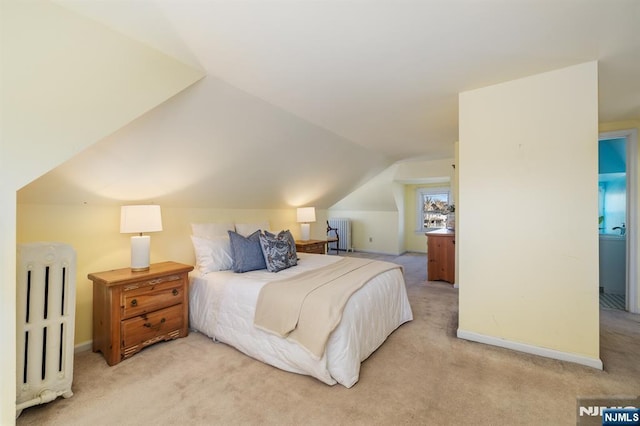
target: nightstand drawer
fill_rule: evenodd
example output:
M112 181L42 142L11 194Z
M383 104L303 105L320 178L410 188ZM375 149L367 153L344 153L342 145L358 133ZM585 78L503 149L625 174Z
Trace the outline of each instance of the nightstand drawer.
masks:
M301 252L305 253L309 253L324 254L325 247L325 243L320 242L322 243L317 243L302 245L297 245L295 250Z
M122 294L123 318L127 318L156 310L162 308L181 303L183 299L184 284L180 275L175 275L162 279L146 281L137 288L129 289L125 288Z
M166 340L180 337L180 332L183 327L183 315L182 306L177 305L147 314L142 315L122 321L122 347L125 348L125 359L127 356L127 348L133 349L128 353L135 353L140 349L139 346L143 347L161 340Z

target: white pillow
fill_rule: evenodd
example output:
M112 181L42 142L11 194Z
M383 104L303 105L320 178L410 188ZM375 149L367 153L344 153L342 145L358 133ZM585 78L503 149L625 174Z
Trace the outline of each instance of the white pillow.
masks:
M246 237L252 234L258 230L266 231L270 231L269 226L269 221L265 221L261 223L239 224L235 223L235 231L242 236Z
M192 234L197 237L202 238L211 238L223 236L228 236L228 230L235 230L233 223L191 223L192 230Z
M232 268L233 260L230 243L230 239L228 236L224 237L202 238L191 236L194 248L196 259L196 266L201 273L205 274L209 272L228 270Z

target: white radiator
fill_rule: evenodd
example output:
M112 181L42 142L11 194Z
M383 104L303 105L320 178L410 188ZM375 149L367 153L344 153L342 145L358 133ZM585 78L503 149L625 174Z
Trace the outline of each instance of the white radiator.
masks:
M351 229L351 220L347 218L329 218L328 221L329 226L336 229L338 234L339 238L338 250L346 251L353 250L352 244ZM327 235L329 237L335 237L335 232L330 230ZM329 243L329 250L335 249L335 243Z
M72 396L75 314L76 284L76 255L74 249L65 243L37 243L19 244L17 248L17 308L16 358L17 362L16 418L24 408L51 401L60 396L67 398Z

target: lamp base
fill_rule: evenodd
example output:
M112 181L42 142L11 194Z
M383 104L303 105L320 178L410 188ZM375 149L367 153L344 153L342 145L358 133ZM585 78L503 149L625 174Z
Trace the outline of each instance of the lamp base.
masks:
M299 226L301 226L301 239L304 241L308 241L310 238L310 224L308 223L303 223Z
M150 236L131 236L131 271L145 271L149 269L150 263Z

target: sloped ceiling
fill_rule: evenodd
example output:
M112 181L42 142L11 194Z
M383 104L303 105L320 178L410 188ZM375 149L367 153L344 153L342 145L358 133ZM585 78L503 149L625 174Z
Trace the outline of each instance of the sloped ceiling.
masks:
M319 207L327 207L386 166L389 162L384 157L352 143L237 89L213 77L207 77L125 127L82 152L23 189L18 194L20 202L33 203L110 204L128 202L152 202L167 206L242 208L278 208L312 204Z
M378 1L213 0L96 2L87 0L58 0L60 4L207 72L207 78L44 177L19 193L21 202L44 200L53 192L59 202L141 200L179 204L230 207L261 207L310 204L328 207L395 161L410 158L451 158L457 135L457 93L592 60L599 60L600 121L640 119L640 31L640 2L600 0L581 2L571 0L499 2L458 0ZM185 177L183 182L167 170Z
M640 3L635 0L552 1L438 0L311 1L299 0L185 0L148 0L163 13L172 28L209 74L348 139L397 160L422 156L444 158L453 154L452 142L457 140L457 96L459 92L594 60L600 62L600 116L601 122L640 118L640 33L637 29L640 18ZM87 0L66 0L86 5ZM122 29L128 26L120 20L117 25Z
M25 2L8 0L2 2L0 61L2 65L0 98L2 123L0 127L3 152L0 162L3 184L12 179L11 185L16 188L22 186L179 92L204 76L204 71L189 66L105 27L98 25L49 2Z

